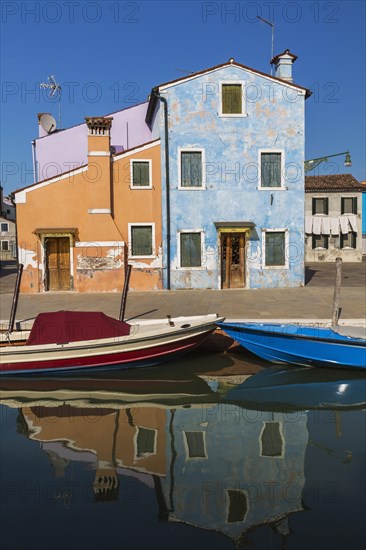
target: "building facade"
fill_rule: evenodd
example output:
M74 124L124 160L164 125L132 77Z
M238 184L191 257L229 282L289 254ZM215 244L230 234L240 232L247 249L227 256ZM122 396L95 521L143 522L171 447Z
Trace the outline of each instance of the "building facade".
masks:
M272 77L238 63L233 58L223 64L156 87L152 91L146 119L152 130L153 137L161 137L162 170L164 261L164 287L173 289L192 288L246 288L295 287L304 285L304 146L305 140L304 119L305 99L310 95L309 91L292 83L292 65L296 57L287 50L272 60L276 67L276 76Z
M123 288L126 264L131 261L135 264L129 286L136 289L159 289L162 285L161 262L161 221L160 158L160 142L156 140L116 153L111 146L112 117L91 117L86 119L87 132L84 145L88 152L86 164L19 190L15 194L18 215L19 261L24 264L21 291L26 292L63 291L95 292L119 291Z
M338 256L345 262L362 262L362 196L363 186L350 174L335 174L322 176L306 176L305 181L306 210L305 233L305 260L309 262L334 262Z

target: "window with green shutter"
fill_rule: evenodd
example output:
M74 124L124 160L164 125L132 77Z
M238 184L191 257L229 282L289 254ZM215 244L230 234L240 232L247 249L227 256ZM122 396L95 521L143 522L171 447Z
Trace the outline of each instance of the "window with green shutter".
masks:
M356 247L356 233L355 233L351 231L346 234L341 234L340 237L340 247L341 249L346 248L350 248L355 249Z
M313 234L312 237L312 249L321 248L328 249L329 245L329 240L328 236L322 235L317 235Z
M357 197L342 197L341 200L341 214L357 214Z
M201 233L180 233L180 253L181 267L201 267Z
M242 114L242 84L222 84L222 114L226 114L230 115L235 114Z
M265 266L285 266L285 232L274 232L266 231L265 236Z
M152 233L152 226L150 225L142 226L131 226L131 256L150 256L153 254Z
M132 161L132 187L148 187L151 185L150 178L150 165L149 161Z
M261 153L261 187L281 187L281 153L277 153Z
M313 215L320 214L328 215L329 211L329 205L328 207L329 202L327 197L321 198L317 197L313 197L312 200L312 213Z
M202 187L203 183L202 176L202 151L181 151L181 187Z

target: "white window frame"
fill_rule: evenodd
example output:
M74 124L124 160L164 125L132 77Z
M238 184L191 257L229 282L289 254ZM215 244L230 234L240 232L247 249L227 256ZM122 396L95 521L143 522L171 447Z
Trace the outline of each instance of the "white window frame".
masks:
M134 222L132 223L128 223L128 243L129 257L133 259L144 258L156 258L155 235L155 222ZM132 255L132 228L138 226L152 226L152 255Z
M11 242L7 239L3 239L5 240L1 240L1 252L11 252L10 243ZM4 242L8 243L8 247L7 249L3 249L3 243L6 243Z
M283 425L283 420L269 420L267 421L263 421L261 431L259 435L259 456L264 457L270 460L284 459L285 455L286 447L286 441L284 436ZM282 441L281 454L280 456L274 456L264 455L263 452L262 437L265 429L268 424L279 424L279 432Z
M288 257L289 243L289 232L288 228L262 228L262 270L280 270L289 269L289 261ZM285 264L280 266L268 266L265 264L266 258L266 243L265 245L266 237L265 239L267 231L269 233L285 233Z
M140 425L135 427L134 442L134 455L135 460L142 460L157 454L157 444L158 430L154 428ZM146 453L140 456L138 454L138 438L139 430L142 429L149 430L153 432L154 432L154 449L151 453Z
M204 248L205 240L205 235L204 231L201 227L200 229L186 229L177 231L177 253L178 263L179 267L176 269L183 271L201 271L205 268L203 266L204 260L203 255L205 247ZM185 233L201 233L201 266L193 267L181 267L181 234Z
M201 191L206 189L206 171L205 152L205 148L188 147L179 147L178 150L178 189L182 191ZM202 170L202 186L200 187L186 186L182 186L181 179L181 154L188 152L201 152Z
M240 118L247 117L246 109L245 92L245 81L239 80L223 80L225 81L220 81L219 86L219 108L218 113L219 117L224 118ZM227 114L222 112L223 91L223 85L231 85L229 84L241 85L242 89L242 114Z
M206 431L202 430L184 430L184 443L186 454L186 461L200 461L208 459L207 450L206 435ZM202 439L204 456L194 457L196 456L190 456L189 451L189 447L188 442L187 433L192 433L195 432L202 434Z
M264 148L258 150L258 165L259 169L258 174L258 190L263 191L269 191L274 192L287 190L287 187L285 186L284 177L285 157L285 153L284 149L272 149ZM274 153L281 154L281 185L278 187L263 187L261 183L261 157L262 153Z
M152 184L152 159L136 158L132 158L134 159L130 159L130 188L136 190L143 190L152 189L153 185ZM147 162L149 165L149 185L147 186L137 186L133 184L133 164L136 162Z
M8 233L9 231L9 223L7 222L1 222L0 229L2 225L4 225L8 228L6 229L1 229L1 233Z

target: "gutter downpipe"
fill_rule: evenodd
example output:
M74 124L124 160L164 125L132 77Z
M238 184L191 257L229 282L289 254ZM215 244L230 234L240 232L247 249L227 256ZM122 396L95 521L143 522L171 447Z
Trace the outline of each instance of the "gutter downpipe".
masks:
M171 290L171 274L170 270L171 258L171 253L170 240L171 236L170 231L170 183L169 160L169 146L168 123L168 108L167 99L155 91L155 95L164 105L164 124L165 158L165 164L166 186L166 204L167 242L167 255L166 253L167 261L167 290Z
M37 183L38 181L37 175L36 158L36 142L34 139L32 142L32 153L33 167L34 179L34 183Z

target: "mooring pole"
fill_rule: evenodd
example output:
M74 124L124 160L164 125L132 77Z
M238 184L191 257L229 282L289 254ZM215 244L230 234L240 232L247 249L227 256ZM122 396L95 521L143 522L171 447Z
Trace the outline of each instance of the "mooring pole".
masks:
M119 319L120 321L124 321L124 317L126 305L126 304L129 282L132 266L128 263L126 272L125 277L123 292L121 302L120 312Z
M18 301L20 286L21 279L24 265L21 262L18 266L18 268L16 282L13 297L11 312L9 320L8 330L8 334L9 334L13 331L16 313Z
M340 292L341 285L342 265L342 260L339 256L336 259L336 276L333 303L332 328L334 328L338 325L339 315Z

